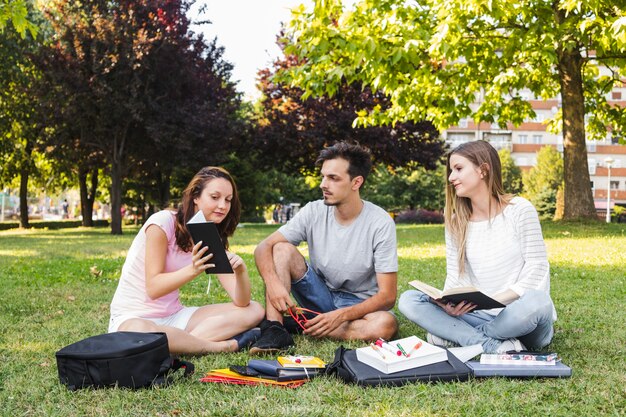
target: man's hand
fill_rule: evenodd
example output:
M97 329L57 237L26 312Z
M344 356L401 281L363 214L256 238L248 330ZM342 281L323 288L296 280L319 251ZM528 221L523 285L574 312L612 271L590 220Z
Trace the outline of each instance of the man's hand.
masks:
M448 314L454 317L458 317L464 314L471 312L476 306L475 304L466 301L462 301L456 305L451 303L445 303L442 301L436 300L431 298L432 301L439 306Z
M276 283L271 285L266 283L266 288L268 300L277 311L284 313L291 307L295 307L296 305L292 300L289 293L281 283Z
M330 312L321 314L308 321L305 326L306 328L303 333L315 337L323 337L327 336L345 322L342 309L338 309Z

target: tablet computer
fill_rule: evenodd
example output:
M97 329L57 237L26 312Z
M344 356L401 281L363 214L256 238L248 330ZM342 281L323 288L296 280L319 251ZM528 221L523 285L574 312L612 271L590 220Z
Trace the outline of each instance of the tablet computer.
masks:
M205 271L207 274L234 273L229 261L223 244L220 237L216 224L206 220L201 210L197 210L199 211L187 222L186 226L192 237L194 244L202 240L202 247L208 246L207 254L212 252L213 256L208 262L216 265L215 267L209 268Z

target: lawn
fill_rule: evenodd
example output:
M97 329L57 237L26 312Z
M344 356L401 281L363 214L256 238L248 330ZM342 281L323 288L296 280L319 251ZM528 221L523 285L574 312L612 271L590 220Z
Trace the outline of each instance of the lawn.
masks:
M120 389L69 391L58 382L54 353L65 345L106 331L109 314L109 303L115 290L126 252L137 229L128 227L123 236L111 236L107 229L15 230L0 232L0 282L3 302L0 308L0 394L1 414L7 416L47 415L56 416L181 416L297 415L318 416L515 415L624 415L626 408L626 285L626 225L545 223L544 229L552 272L552 293L559 317L551 346L574 371L572 379L509 380L505 379L471 380L467 382L410 385L399 388L362 388L345 384L333 378L319 378L296 390L267 387L235 387L200 383L197 378L212 368L246 363L249 357L246 353L212 355L191 359L196 365L196 377L168 387L135 391ZM441 287L445 271L443 228L438 226L398 226L400 265L399 292L407 290L409 279L417 278ZM252 254L256 243L276 228L272 226L246 225L238 230L231 247L244 258L251 271L254 299L263 300L263 286L254 266ZM190 306L225 300L225 293L216 285L206 294L206 277L200 277L182 289L183 302ZM297 337L298 353L318 355L329 362L340 342ZM423 337L424 332L397 313L400 318L400 336L417 335ZM353 342L343 344L354 348L362 344Z

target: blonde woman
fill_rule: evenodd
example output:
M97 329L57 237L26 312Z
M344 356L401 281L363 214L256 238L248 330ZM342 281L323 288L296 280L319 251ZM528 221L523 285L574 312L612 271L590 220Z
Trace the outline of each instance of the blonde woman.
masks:
M406 317L426 330L428 339L432 343L445 346L481 344L485 353L542 348L551 342L556 314L550 295L549 263L536 210L528 200L505 193L502 186L501 165L498 153L487 141L475 141L460 145L449 153L447 161L448 183L446 187L445 228L447 270L445 289L468 286L474 286L507 306L500 309L474 311L475 305L465 301L456 304L439 302L416 290L407 291L400 296L399 309Z
M235 232L240 216L240 204L235 183L227 171L219 167L205 167L196 174L183 192L182 201L177 211L163 210L152 215L143 226L130 247L112 303L109 331L163 332L167 334L170 352L182 354L200 354L241 350L256 341L261 331L253 328L263 319L264 310L261 305L251 300L250 282L246 265L240 256L228 251L228 238ZM216 275L232 301L228 303L212 304L196 307L183 306L179 297L179 289L185 284L197 278L207 279L204 271L211 266L211 256L206 247L200 249L200 241L195 246L185 225L199 209L203 212L205 218L216 223L221 238L227 250L227 254L234 273Z

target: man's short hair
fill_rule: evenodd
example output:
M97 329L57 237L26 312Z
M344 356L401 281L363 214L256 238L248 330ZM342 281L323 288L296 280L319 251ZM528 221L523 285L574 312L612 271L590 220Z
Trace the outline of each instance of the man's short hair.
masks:
M323 149L320 153L316 161L316 164L321 166L325 161L340 158L347 160L349 162L348 173L351 179L355 178L357 176L363 176L364 183L372 168L372 159L370 150L356 143L343 142L338 142L331 146Z

